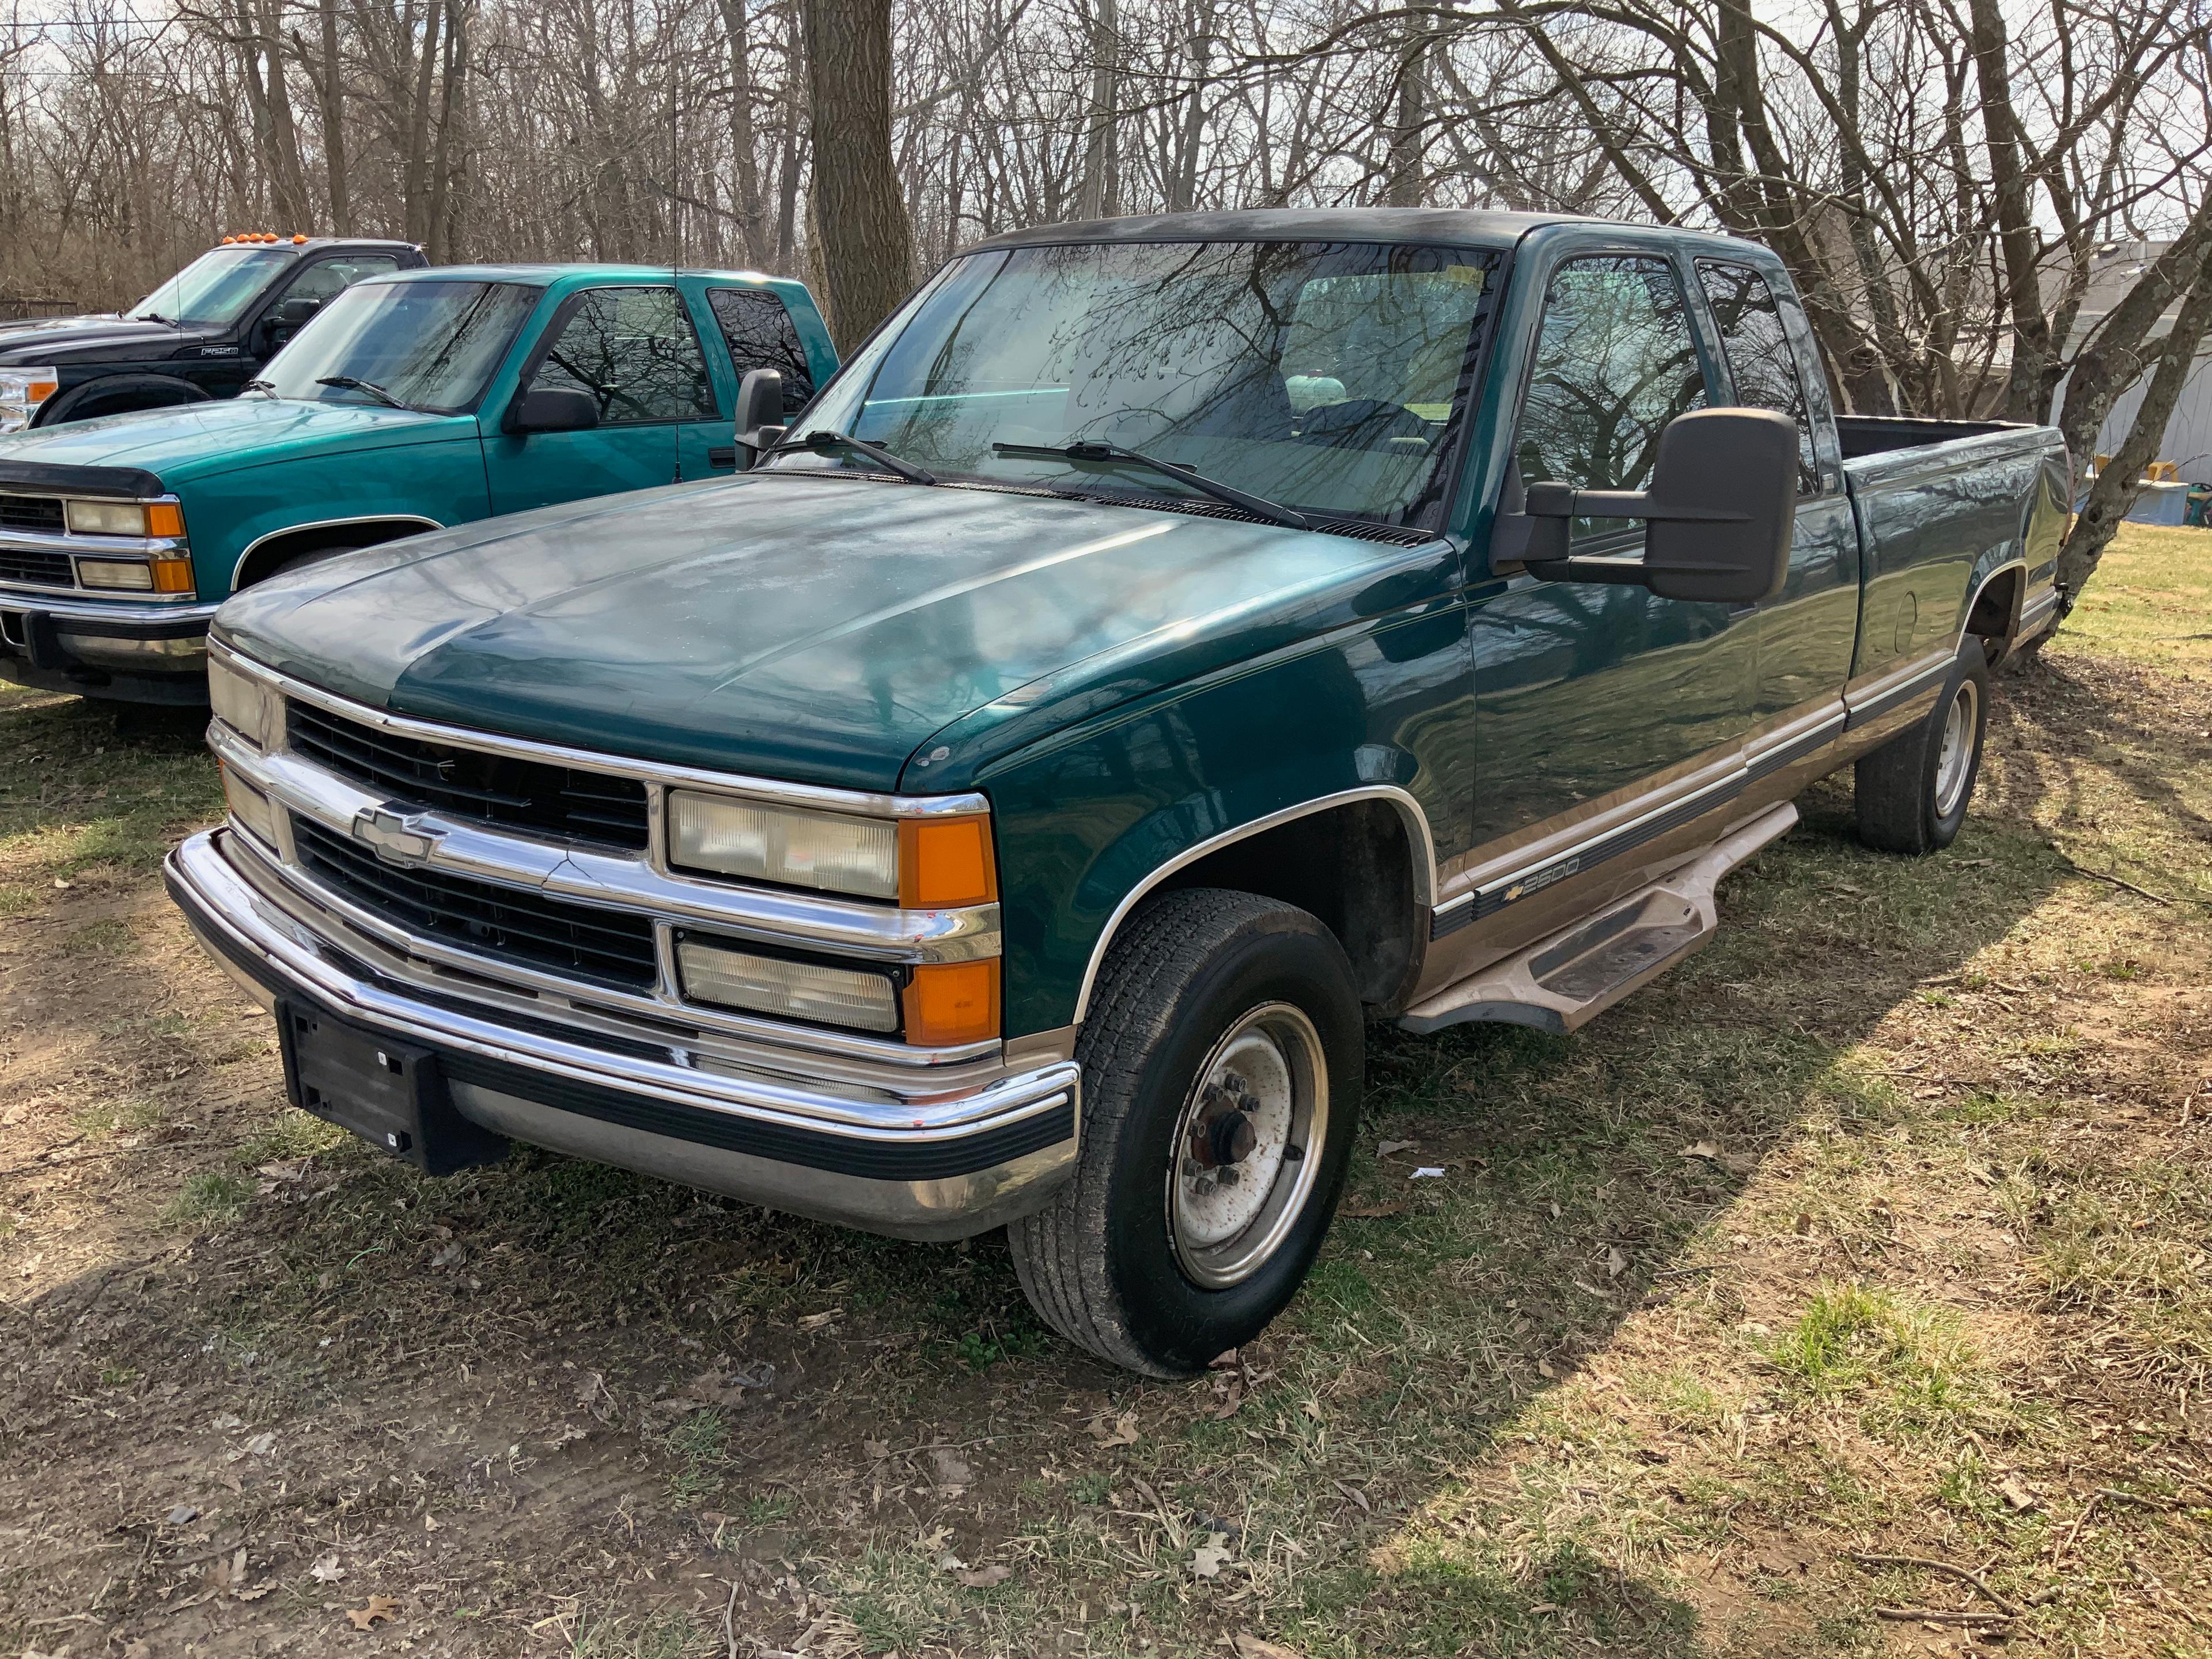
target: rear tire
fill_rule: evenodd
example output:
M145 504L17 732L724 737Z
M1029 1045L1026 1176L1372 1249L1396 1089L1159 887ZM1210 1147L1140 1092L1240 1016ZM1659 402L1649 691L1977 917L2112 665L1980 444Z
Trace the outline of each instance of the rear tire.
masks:
M1353 1139L1364 1066L1362 1012L1349 964L1337 940L1316 918L1292 906L1239 892L1196 889L1169 895L1142 911L1112 944L1076 1051L1084 1075L1077 1171L1048 1207L1007 1229L1016 1274L1038 1316L1072 1342L1111 1364L1157 1377L1188 1376L1260 1333L1292 1297L1320 1249L1340 1193Z
M1987 720L1989 675L1980 640L1968 637L1930 716L1856 763L1855 799L1857 836L1865 845L1881 850L1914 857L1950 847L1963 824L1978 775Z

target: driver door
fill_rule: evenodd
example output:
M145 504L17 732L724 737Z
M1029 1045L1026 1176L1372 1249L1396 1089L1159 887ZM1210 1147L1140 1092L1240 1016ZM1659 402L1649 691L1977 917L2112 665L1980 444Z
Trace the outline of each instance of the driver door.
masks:
M513 403L535 387L575 388L592 393L599 409L599 425L586 430L517 434L501 423L484 435L492 509L495 514L716 475L708 459L711 446L731 442L731 423L717 407L698 333L688 307L672 285L628 285L584 289L562 303L520 381Z

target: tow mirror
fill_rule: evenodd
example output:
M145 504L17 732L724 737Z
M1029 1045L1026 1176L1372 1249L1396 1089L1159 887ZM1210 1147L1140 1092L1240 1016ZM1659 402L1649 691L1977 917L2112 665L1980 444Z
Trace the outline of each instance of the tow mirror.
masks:
M302 325L318 313L323 303L320 300L310 297L298 297L283 301L277 307L276 320L286 328L295 329Z
M591 393L575 387L535 387L526 392L512 410L506 424L507 431L519 434L563 432L594 428L599 424L598 401Z
M1589 490L1553 482L1529 483L1525 490L1524 550L1512 554L1542 580L1644 586L1662 598L1743 605L1759 603L1779 594L1787 577L1798 477L1798 434L1790 418L1772 411L1727 408L1695 410L1674 419L1661 434L1650 488L1641 491ZM1570 526L1576 518L1640 520L1647 523L1644 555L1640 560L1570 556Z
M744 374L736 402L734 426L736 441L751 450L753 460L782 437L785 428L783 381L780 371L757 368Z

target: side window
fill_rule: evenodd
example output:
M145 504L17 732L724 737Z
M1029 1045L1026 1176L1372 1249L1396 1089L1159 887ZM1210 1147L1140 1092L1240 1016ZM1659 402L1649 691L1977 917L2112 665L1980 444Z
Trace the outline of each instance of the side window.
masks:
M388 274L399 268L395 256L364 253L316 260L306 267L284 292L285 301L306 299L325 302L363 278Z
M1549 286L1516 441L1516 462L1523 483L1557 481L1589 489L1638 489L1648 485L1661 432L1673 418L1707 402L1705 387L1681 294L1671 263L1656 257L1604 256L1571 260L1557 270ZM1577 538L1615 535L1632 527L1628 521L1583 520L1574 526Z
M1762 275L1753 268L1731 264L1698 263L1700 282L1714 313L1739 405L1783 412L1795 421L1799 434L1801 494L1817 494L1820 480L1811 425L1797 364L1774 294Z
M720 328L739 379L754 368L772 368L782 375L786 415L796 414L814 394L810 365L793 322L782 299L771 290L717 288L708 291L709 307Z
M532 386L582 389L598 398L603 426L714 418L718 415L697 335L676 290L666 286L588 289L572 311L536 370Z

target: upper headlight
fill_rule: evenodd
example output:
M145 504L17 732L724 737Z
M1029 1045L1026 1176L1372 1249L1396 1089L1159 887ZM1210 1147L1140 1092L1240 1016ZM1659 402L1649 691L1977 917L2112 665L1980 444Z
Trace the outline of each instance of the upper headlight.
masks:
M52 368L0 368L0 432L19 430L27 425L40 404L58 390L58 372Z
M246 674L221 657L211 653L209 661L210 704L215 715L261 749L268 749L277 732L282 715L282 699L276 692L257 678Z
M147 533L147 510L144 502L71 499L66 502L66 525L71 533L121 535L143 538Z
M677 791L670 794L670 860L678 866L764 882L884 899L898 898L898 826L891 822L796 811L751 802Z

